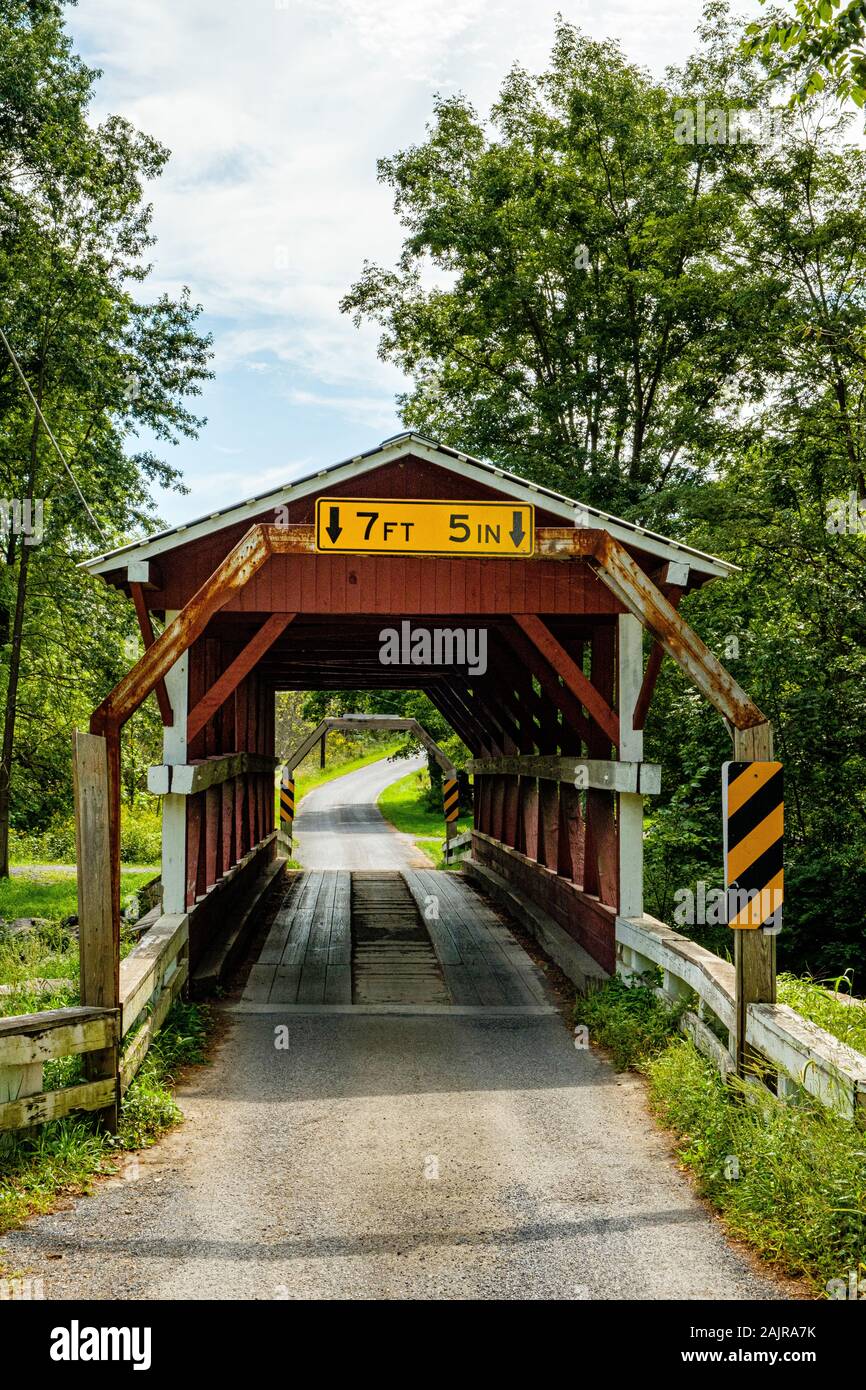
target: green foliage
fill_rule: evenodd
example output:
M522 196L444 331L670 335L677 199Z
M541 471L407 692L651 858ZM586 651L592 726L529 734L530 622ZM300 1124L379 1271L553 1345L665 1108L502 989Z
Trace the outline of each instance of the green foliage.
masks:
M651 1099L660 1118L676 1132L681 1160L694 1174L701 1190L721 1212L732 1235L749 1241L758 1253L784 1271L807 1278L818 1293L824 1292L828 1279L847 1279L849 1271L862 1272L866 1242L866 1170L863 1131L802 1093L798 1104L778 1100L769 1093L759 1101L734 1081L725 1086L715 1068L688 1042L680 1039L643 1065L649 1079Z
M127 644L137 642L134 615L125 597L96 584L77 567L84 553L124 540L132 530L156 530L150 488L181 486L177 471L138 441L143 430L162 445L195 434L201 422L187 407L209 372L209 339L197 333L198 308L183 288L176 297L147 295L148 255L153 245L146 191L165 166L169 151L119 117L93 118L96 74L77 59L64 28L64 6L44 0L32 5L8 0L0 8L0 293L3 326L102 533L99 533L67 476L4 349L0 356L0 497L44 503L44 527L40 543L31 545L13 533L3 535L0 571L0 742L0 873L6 873L6 825L33 834L63 820L71 808L71 730L87 726L89 713L131 664ZM124 799L134 806L156 748L159 728L151 701L129 724L122 770Z
M861 0L795 0L794 15L773 10L772 16L747 25L744 47L746 52L760 54L779 79L793 80L796 84L793 100L802 104L811 96L829 89L842 99L849 98L859 107L866 105L866 4Z
M178 1002L173 1007L164 1025L149 1049L142 1066L124 1097L117 1143L119 1147L132 1150L152 1145L166 1129L178 1122L183 1117L170 1091L177 1072L182 1066L204 1062L210 1017L206 1006Z
M437 868L451 867L445 864L441 848L445 835L441 786L437 794L432 786L427 771L411 774L387 787L379 796L378 805L384 817L398 830L412 836L418 846L434 863ZM456 824L456 834L472 828L472 816L460 816Z
M686 1006L685 1001L672 1007L657 995L655 987L660 981L654 973L643 976L640 982L626 982L621 976L614 976L598 989L577 998L574 1009L574 1021L588 1027L590 1039L608 1050L617 1069L623 1070L633 1067L646 1058L657 1055L666 1045L678 1028L679 1020Z
M798 977L783 971L777 979L779 1001L793 1008L803 1017L815 1023L849 1046L866 1054L866 1007L858 1002L846 1003L844 999L852 997L852 980L849 974L830 979L819 980L808 977Z
M848 140L846 118L832 102L807 102L798 115L780 114L780 138L761 142L677 143L674 116L685 108L764 109L781 95L722 0L707 5L694 56L660 82L628 63L615 43L599 43L560 21L549 65L537 75L515 65L486 121L460 96L439 99L425 139L379 165L404 231L402 255L393 269L367 264L342 307L381 326L381 354L399 364L412 382L401 403L404 423L593 504L735 562L743 572L687 595L681 611L772 721L786 777L786 906L779 951L784 967L821 976L866 968L866 338L866 152ZM721 884L720 770L732 747L722 722L670 661L665 661L646 726L646 756L663 763L662 795L648 807L648 909L667 921L678 890ZM724 929L698 926L687 931L715 951L730 949ZM859 527L828 526L841 500L864 513Z

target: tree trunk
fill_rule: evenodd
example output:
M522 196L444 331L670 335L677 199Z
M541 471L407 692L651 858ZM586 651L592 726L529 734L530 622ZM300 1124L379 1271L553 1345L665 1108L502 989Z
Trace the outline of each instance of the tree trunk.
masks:
M22 536L19 546L20 556L15 606L10 649L8 679L3 722L2 749L0 756L0 878L9 878L9 842L12 762L13 762L18 689L20 676L24 619L31 548ZM34 492L38 457L39 417L35 415L31 435L26 497L32 502Z

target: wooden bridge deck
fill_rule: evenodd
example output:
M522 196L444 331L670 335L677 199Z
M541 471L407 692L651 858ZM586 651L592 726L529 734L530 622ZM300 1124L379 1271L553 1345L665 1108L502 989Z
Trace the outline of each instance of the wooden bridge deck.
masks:
M446 1006L495 1007L550 1006L552 997L543 975L485 900L462 877L446 871L402 870L414 933L429 938L445 988L430 995L429 981L413 980L415 969L408 957L417 946L394 951L393 982L388 980L387 950L374 951L374 961L383 962L380 980L370 983L368 928L375 915L369 909L369 886L353 943L352 873L341 871L306 871L289 887L246 984L241 1005L346 1005L376 1002L424 1003L440 998ZM383 923L387 923L394 910L383 899Z

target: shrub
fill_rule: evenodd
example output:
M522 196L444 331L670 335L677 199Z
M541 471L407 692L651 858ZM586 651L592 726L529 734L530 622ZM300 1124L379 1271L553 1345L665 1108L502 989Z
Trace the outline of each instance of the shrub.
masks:
M627 982L615 975L599 989L576 1001L574 1012L575 1022L586 1025L593 1041L610 1050L614 1064L620 1071L634 1066L642 1060L659 1052L677 1029L686 1001L673 1005L668 1004L655 993L655 976L646 975L639 984Z

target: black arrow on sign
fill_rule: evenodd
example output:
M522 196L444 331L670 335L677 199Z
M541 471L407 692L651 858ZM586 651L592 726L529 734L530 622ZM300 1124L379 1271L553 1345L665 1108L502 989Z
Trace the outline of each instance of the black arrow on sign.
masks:
M328 535L334 545L343 529L339 523L339 508L333 505L329 510L329 523L326 529Z
M522 513L516 510L513 514L513 526L509 533L516 549L519 546L525 535L522 522Z

